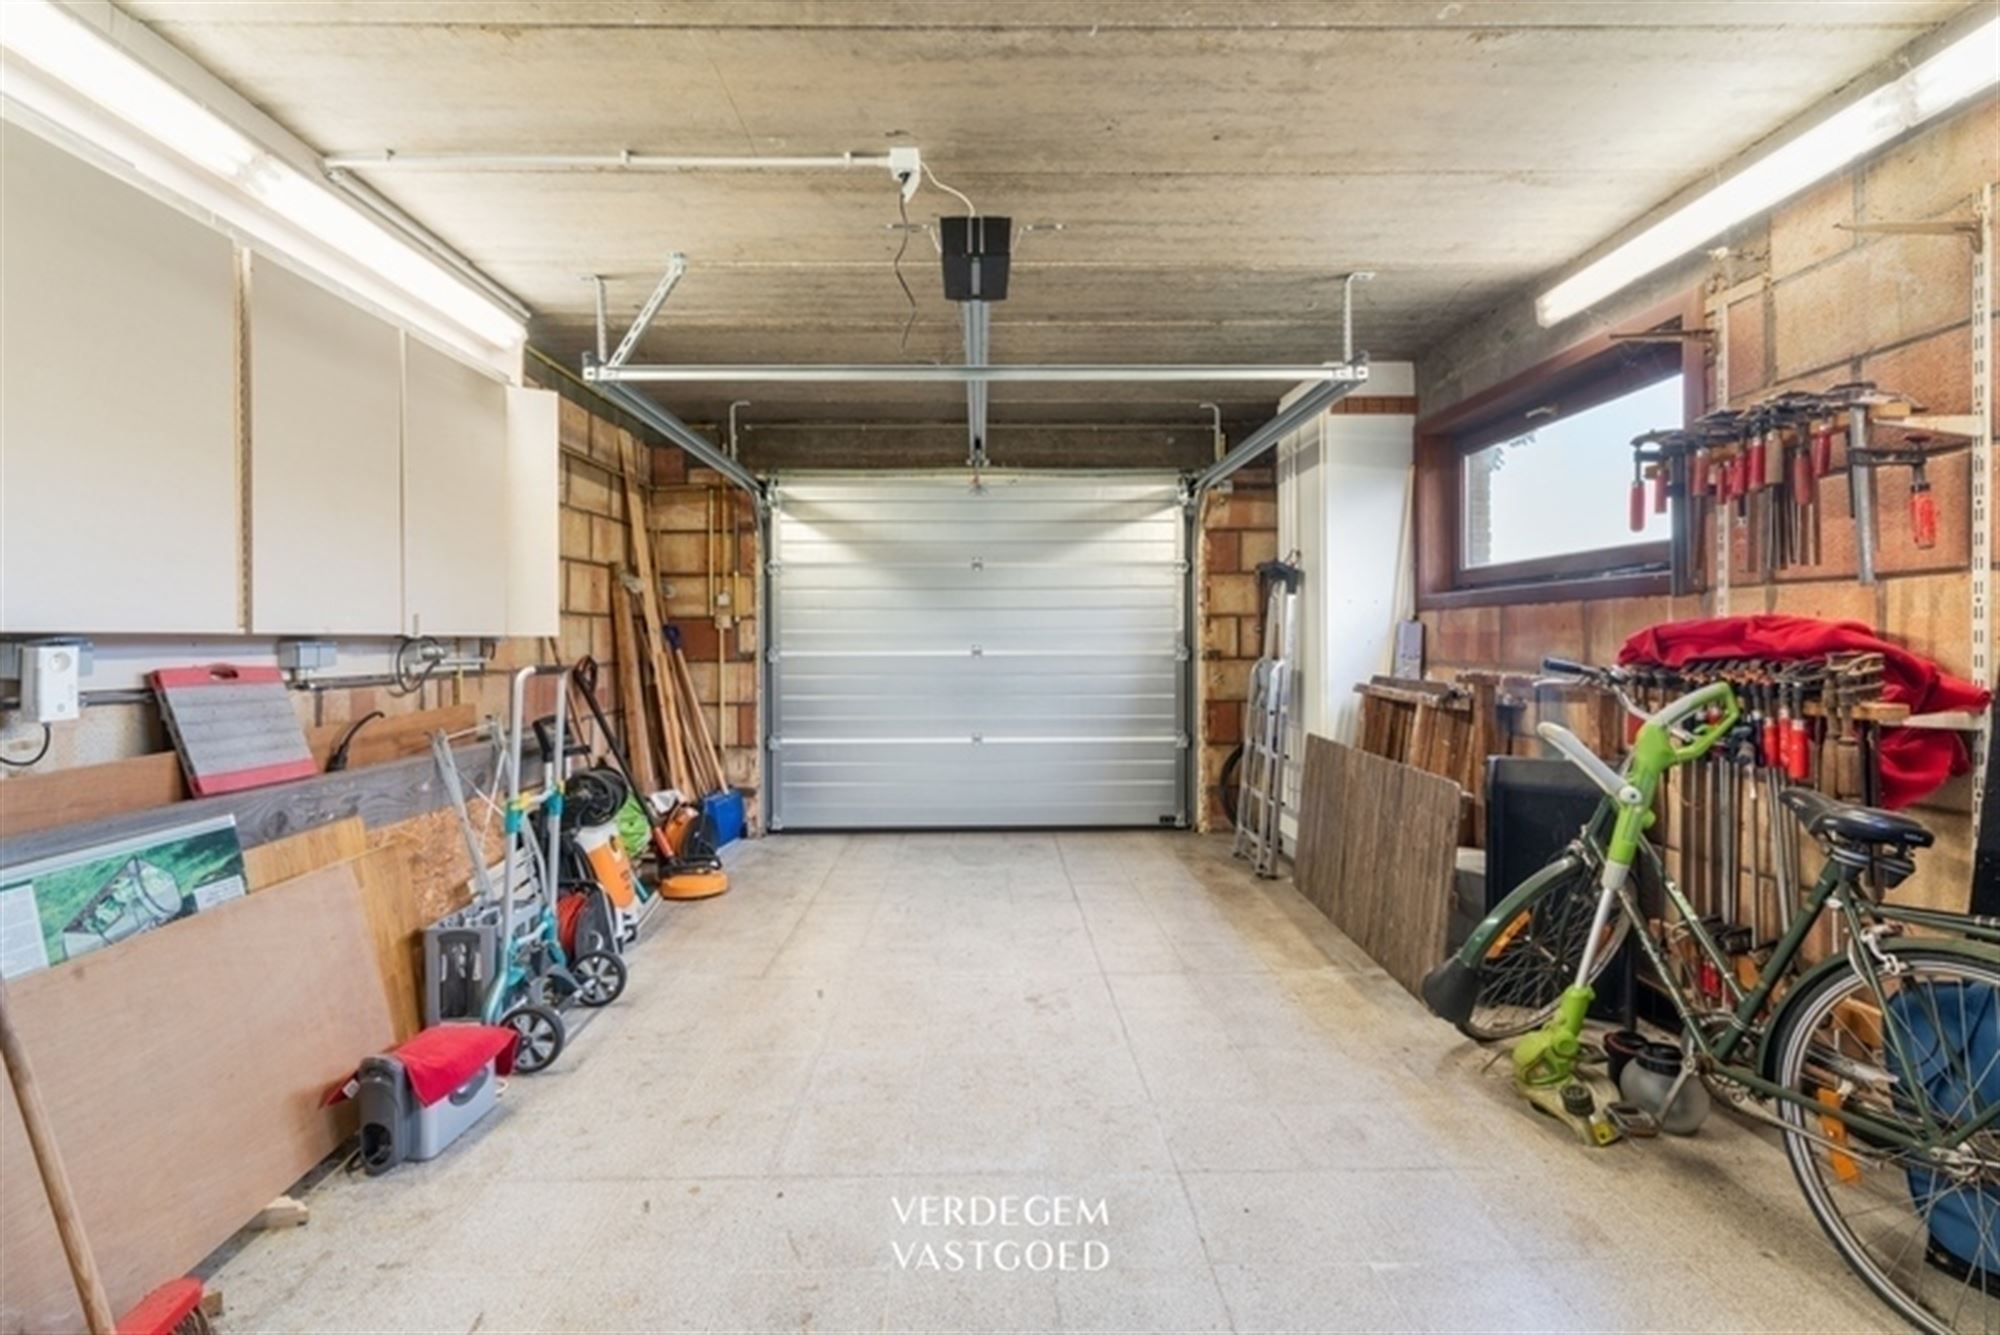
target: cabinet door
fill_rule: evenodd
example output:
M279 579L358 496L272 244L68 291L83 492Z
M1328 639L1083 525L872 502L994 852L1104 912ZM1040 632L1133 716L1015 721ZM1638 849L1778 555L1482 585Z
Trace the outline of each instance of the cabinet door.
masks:
M508 387L509 506L508 634L519 637L553 637L558 635L561 573L559 495L558 395L547 390Z
M252 630L267 634L396 634L402 627L401 336L392 325L261 256L254 263L248 307L250 382Z
M0 125L0 294L0 584L0 631L229 633L242 630L240 466L236 442L235 253L230 239L13 124Z
M508 436L506 386L411 336L404 337L403 484L404 628L408 634L500 636L507 633L509 554Z

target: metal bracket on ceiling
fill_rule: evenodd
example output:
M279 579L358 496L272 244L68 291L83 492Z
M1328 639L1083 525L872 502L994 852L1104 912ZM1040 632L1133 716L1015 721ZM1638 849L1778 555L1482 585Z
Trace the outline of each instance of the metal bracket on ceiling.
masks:
M684 253L674 252L670 256L664 273L635 318L633 323L604 366L615 369L625 364L635 349L639 340L688 269Z
M584 279L592 284L594 291L594 305L596 357L600 364L606 360L609 351L607 293L605 280L602 274L590 274Z
M1355 359L1353 324L1354 289L1356 282L1371 282L1376 276L1375 271L1354 271L1346 275L1342 285L1343 307L1342 313L1343 347L1342 361L1351 365Z

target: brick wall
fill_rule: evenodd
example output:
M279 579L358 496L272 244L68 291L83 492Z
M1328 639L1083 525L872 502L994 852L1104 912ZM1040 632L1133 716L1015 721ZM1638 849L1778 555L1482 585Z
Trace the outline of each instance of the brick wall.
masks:
M1261 650L1263 609L1259 601L1255 566L1277 557L1277 514L1274 475L1268 465L1239 471L1228 494L1210 493L1205 501L1200 523L1199 582L1196 613L1200 629L1197 689L1201 806L1197 823L1202 830L1227 828L1219 797L1219 779L1223 763L1240 738L1251 669Z
M1989 99L1933 126L1804 195L1742 234L1710 280L1712 289L1733 289L1761 274L1769 280L1728 307L1728 385L1718 387L1718 401L1737 407L1788 388L1815 389L1862 378L1910 395L1938 415L1970 412L1970 246L1958 237L1873 235L1844 230L1838 224L1968 219L1983 184L2000 178L2000 99ZM1962 453L1929 469L1938 509L1939 543L1927 552L1912 545L1907 528L1907 469L1884 469L1878 483L1878 585L1863 588L1854 578L1854 532L1842 474L1828 478L1821 496L1825 563L1781 573L1768 586L1739 569L1731 576L1733 613L1775 612L1859 620L1959 674L1968 673L1970 582L1968 460ZM1709 614L1715 605L1710 596L1516 604L1424 612L1430 671L1444 677L1469 667L1533 668L1545 653L1609 662L1628 633L1657 621ZM1950 782L1914 813L1940 836L1902 895L1914 901L1962 908L1970 882L1970 783ZM1426 371L1426 383L1449 384L1459 394L1475 391L1447 367ZM1426 400L1426 413L1446 406Z

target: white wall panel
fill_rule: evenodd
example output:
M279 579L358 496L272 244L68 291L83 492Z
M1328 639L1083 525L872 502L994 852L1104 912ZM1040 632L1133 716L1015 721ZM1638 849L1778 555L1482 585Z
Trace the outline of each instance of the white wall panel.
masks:
M783 479L774 526L774 594L768 630L777 655L769 717L776 745L771 770L773 828L990 827L1045 825L1156 825L1184 814L1182 711L1185 687L1181 508L1173 478L1016 475L990 476L980 493L962 475L797 477Z
M401 335L394 327L291 271L260 257L254 262L248 308L251 394L252 630L272 634L394 634L402 628Z
M561 562L560 553L558 395L550 391L511 387L507 388L507 453L508 519L507 632L517 637L552 637L559 634Z
M408 634L501 636L507 632L509 560L506 530L513 513L508 490L507 386L412 337L405 338L403 462L404 615Z
M0 425L0 630L11 632L230 632L242 629L240 468L236 438L235 276L229 239L12 124L0 126Z

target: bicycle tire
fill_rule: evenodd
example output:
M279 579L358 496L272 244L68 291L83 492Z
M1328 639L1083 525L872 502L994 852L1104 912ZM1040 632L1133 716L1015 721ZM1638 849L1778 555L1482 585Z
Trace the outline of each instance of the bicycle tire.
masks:
M1806 1204L1839 1256L1876 1296L1912 1326L1936 1334L2000 1329L2000 1276L1954 1258L1932 1224L1942 1202L1958 1196L1958 1207L1990 1220L2000 1208L2000 1138L1989 1132L1967 1144L1974 1161L1972 1185L1939 1186L1945 1180L1926 1159L1886 1155L1886 1147L1858 1139L1836 1118L1815 1115L1788 1100L1779 1100L1785 1151ZM1865 1063L1841 1051L1840 1034L1848 1034L1859 1047L1867 1022L1857 1025L1844 1004L1872 1011L1879 1035L1893 1034L1896 1024L1882 1024L1866 979L1845 961L1794 995L1777 1018L1770 1042L1772 1078L1801 1097L1838 1106L1870 1093L1851 1078ZM1962 981L2000 993L2000 964L1970 953L1917 946L1894 951L1902 972L1877 978L1894 999L1913 984ZM1869 1114L1884 1122L1895 1118L1901 1082L1889 1076L1868 1103ZM1934 1064L1943 1048L1931 1043L1920 1056ZM1960 1104L1960 1115L1976 1112L1976 1105Z
M1550 1018L1564 990L1575 981L1599 892L1598 872L1592 864L1571 854L1570 868L1537 886L1532 877L1501 903L1487 921L1498 921L1494 931L1476 935L1460 956L1476 975L1476 991L1472 1009L1455 1024L1467 1037L1483 1043L1516 1037L1541 1026ZM1613 914L1590 978L1594 982L1622 945L1630 925L1622 913Z

